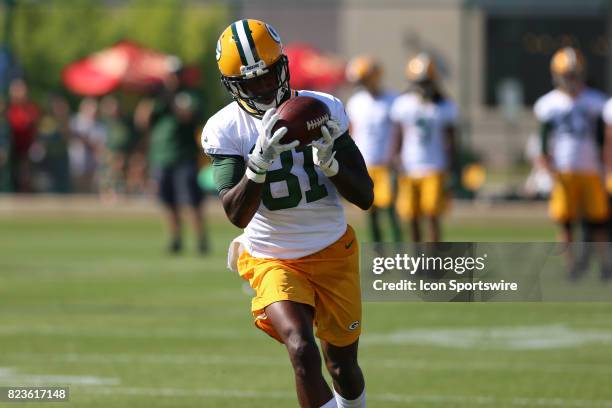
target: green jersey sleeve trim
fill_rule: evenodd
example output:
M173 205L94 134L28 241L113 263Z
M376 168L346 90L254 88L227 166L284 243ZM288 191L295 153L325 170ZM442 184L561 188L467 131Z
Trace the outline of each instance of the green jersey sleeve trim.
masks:
M211 155L212 159L213 173L213 180L218 193L232 188L239 183L245 173L246 165L243 157L236 155Z
M542 122L540 129L540 140L541 154L543 155L547 155L548 153L548 143L553 126L552 122L548 121L543 123Z

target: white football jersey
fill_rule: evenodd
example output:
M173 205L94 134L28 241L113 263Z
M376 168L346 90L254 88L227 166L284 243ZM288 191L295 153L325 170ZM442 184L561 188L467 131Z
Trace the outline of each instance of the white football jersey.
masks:
M286 259L294 259L312 254L328 246L336 241L345 233L347 226L339 194L331 181L313 164L312 150L310 146L282 153L273 163L268 172L261 203L255 215L245 229L242 240L246 250L254 257ZM202 144L206 153L210 155L237 155L243 157L246 163L249 154L253 149L261 129L261 120L253 117L240 108L237 102L232 102L210 118L203 129ZM348 130L348 120L342 102L328 94L311 91L298 91L298 95L314 97L324 102L329 107L332 119L338 122L343 133Z
M346 107L347 112L351 125L351 134L363 157L367 166L373 166L386 164L390 158L391 138L392 124L390 116L391 107L396 95L391 92L385 92L376 97L366 90L361 90L354 94L348 101Z
M402 165L405 172L410 175L419 176L433 172L445 171L448 166L445 147L446 128L456 125L458 118L458 109L452 101L445 99L437 103L424 101L418 94L408 93L398 97L394 102L391 111L391 119L401 125L403 136L401 154Z
M612 98L611 97L605 104L603 108L603 114L602 112L603 119L606 125L612 125Z
M593 89L586 88L574 99L564 92L556 89L549 92L538 99L534 106L534 114L541 123L550 125L549 145L548 149L556 169L565 172L596 172L600 170L601 161L597 152L596 132L598 119L601 114L606 99L603 93Z

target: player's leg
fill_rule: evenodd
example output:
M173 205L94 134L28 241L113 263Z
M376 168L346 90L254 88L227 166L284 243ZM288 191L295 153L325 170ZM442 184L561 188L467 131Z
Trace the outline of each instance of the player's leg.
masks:
M440 218L446 206L445 176L440 173L433 173L423 178L420 194L420 210L426 217L428 221L430 242L440 242L442 238L441 235Z
M333 399L333 395L322 374L321 367L321 357L313 333L313 324L314 312L312 307L305 304L289 301L280 301L268 305L265 309L266 316L286 346L294 372L298 399L301 407L316 408L324 406Z
M395 207L392 205L384 209L387 213L391 228L393 242L402 242L402 237L401 224L398 219L397 213Z
M399 190L399 176L396 171L389 171L390 195L389 205L386 209L390 224L391 224L392 238L394 242L402 242L403 238L402 226L398 210L398 203L397 205Z
M363 375L357 361L358 340L361 333L361 321L362 317L359 269L359 256L358 243L352 228L348 227L346 233L337 242L318 254L313 261L313 272L311 278L316 293L315 316L317 330L315 335L320 339L327 368L332 377L337 396L338 407L362 407L365 402Z
M555 180L549 203L549 213L551 217L559 226L559 240L565 244L566 263L568 272L568 277L573 280L577 279L582 272L576 262L576 258L573 245L571 244L574 240L574 225L577 220L578 213L579 195L575 174L569 173L556 173Z
M564 173L560 173L555 175L555 183L551 194L549 206L549 213L552 219L556 221L560 228L560 234L559 239L565 243L570 243L573 239L573 225L577 217L577 209L579 198L579 194L576 181L574 174Z
M379 171L379 175L374 186L375 199L374 204L379 210L379 212L384 213L388 219L391 232L391 237L394 242L400 242L402 238L401 227L401 223L398 222L395 203L396 193L396 178L387 166L382 166Z
M381 242L383 239L380 224L380 212L391 204L391 191L389 177L389 172L387 168L382 166L372 166L368 168L368 172L373 182L374 188L374 202L369 212L371 235L374 242Z
M371 237L373 242L378 242L382 241L382 236L380 227L379 212L377 207L372 206L368 213Z
M333 381L334 394L339 408L358 408L365 407L365 384L364 377L358 362L358 340L352 344L344 347L338 347L322 340L321 345L327 369Z
M197 239L198 251L202 254L208 253L209 247L205 219L202 210L202 205L204 196L197 179L198 175L198 169L196 161L184 163L182 171L184 172L184 181L186 184L186 190L189 197L191 226Z
M415 182L412 178L406 175L403 175L398 178L398 183L396 201L396 207L397 213L403 222L406 222L410 232L412 240L416 242L415 238L420 239L420 231L417 218L416 217L417 206L415 188L416 190Z
M559 239L563 242L567 244L571 243L574 239L573 234L574 227L574 223L568 221L559 223Z
M440 224L439 217L437 216L429 216L428 218L429 230L430 241L433 242L440 242L441 240Z
M409 221L411 234L413 242L422 242L422 237L420 223L420 218L422 213L420 203L422 180L420 179L411 179L408 191L408 210L407 210Z
M412 241L415 242L421 242L421 236L420 221L417 215L411 217L409 221L410 228Z
M168 249L169 253L177 253L182 250L181 227L181 222L180 211L177 200L176 193L175 170L174 166L168 166L160 169L158 176L158 196L163 206L164 218L169 232L170 238Z
M612 268L609 251L609 244L607 244L607 224L609 213L607 196L603 181L598 174L588 174L586 175L581 175L581 195L580 206L585 219L585 227L589 234L589 239L590 243L585 243L589 248L594 247L600 260L602 279L608 280L612 274Z

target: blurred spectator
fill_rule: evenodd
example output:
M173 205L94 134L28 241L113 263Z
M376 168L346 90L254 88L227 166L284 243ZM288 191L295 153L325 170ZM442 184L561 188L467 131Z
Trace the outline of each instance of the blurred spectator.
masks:
M159 198L163 204L170 232L169 252L176 253L182 251L181 222L179 203L185 202L189 205L192 225L198 240L198 251L205 254L208 250L208 243L201 206L204 196L197 182L198 168L199 136L202 119L199 115L201 111L199 100L195 94L187 89L181 89L178 76L173 74L166 82L163 89L154 102L144 100L137 108L135 122L150 132L149 161L157 186Z
M92 98L84 98L79 105L79 110L70 121L70 128L73 136L70 143L69 148L70 168L73 180L75 191L84 193L97 191L97 183L96 172L105 148L106 132L103 124L98 118L98 104L96 100Z
M103 98L100 103L101 119L106 131L106 147L102 164L101 173L101 191L104 199L111 202L116 201L118 194L126 193L126 173L129 157L134 145L134 134L122 116L119 102L116 97L110 95Z
M30 161L28 156L29 150L36 137L38 122L40 114L38 107L34 103L29 100L27 83L22 79L16 79L11 82L9 89L9 103L7 111L7 117L12 137L11 166L11 176L13 185L16 192L31 192L32 188L31 183L31 170Z
M58 193L70 193L70 175L68 151L68 146L70 139L70 108L65 98L59 95L51 95L48 99L47 107L39 125L37 142L33 145L31 157L36 158L39 164L41 172L38 178L38 185L40 190Z

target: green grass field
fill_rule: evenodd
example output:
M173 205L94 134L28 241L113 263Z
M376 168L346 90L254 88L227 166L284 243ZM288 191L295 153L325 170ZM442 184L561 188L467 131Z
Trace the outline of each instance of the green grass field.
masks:
M162 250L165 243L161 223L155 217L38 215L32 216L0 215L0 385L71 385L71 399L67 407L297 407L291 370L283 347L252 327L248 296L242 292L240 279L225 269L226 246L237 231L218 215L210 227L215 251L204 259L193 254L193 245L180 257L167 257ZM508 304L365 303L361 361L366 377L370 407L612 407L612 304ZM472 220L453 220L446 229L449 240L511 241L552 240L555 232L546 220L523 222L476 217ZM5 406L40 406L14 403ZM366 235L356 222L361 238Z

